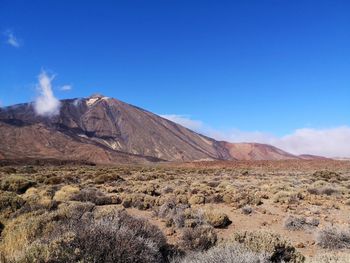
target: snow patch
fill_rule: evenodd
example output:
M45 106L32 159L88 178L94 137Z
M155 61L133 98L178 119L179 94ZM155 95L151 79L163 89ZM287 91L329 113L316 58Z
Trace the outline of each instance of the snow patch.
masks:
M103 140L107 146L108 146L114 150L121 149L121 146L119 142L118 141L108 142L107 140Z
M88 106L91 106L96 103L99 99L100 98L91 98L87 100L86 103Z
M110 99L109 97L90 97L87 101L86 99L86 103L89 107L90 106L94 105L97 101L102 100L106 101Z

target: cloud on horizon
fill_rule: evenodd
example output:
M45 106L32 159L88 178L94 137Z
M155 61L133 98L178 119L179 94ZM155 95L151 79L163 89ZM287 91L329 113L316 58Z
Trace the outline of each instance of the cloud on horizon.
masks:
M168 114L164 114L159 116L179 124L187 128L191 129L195 131L199 131L203 126L203 123L200 121L191 119L186 115Z
M20 46L20 44L17 38L12 31L9 30L5 32L6 39L6 43L11 46L17 48L21 47Z
M293 154L307 154L318 155L328 157L350 157L350 149L349 145L350 139L350 126L343 126L321 129L303 128L297 129L291 133L280 137L266 132L256 131L248 132L237 129L233 129L229 131L218 131L206 125L201 121L197 120L192 120L184 115L169 114L161 116L193 130L218 140L223 140L231 142L253 142L270 144Z
M63 91L68 91L72 90L72 85L64 85L60 87L60 90Z
M37 89L39 93L39 95L36 99L34 103L34 107L36 114L49 117L59 114L60 106L60 102L54 95L52 89L52 84L51 84L54 78L54 76L50 76L44 71L42 71L38 77L38 82Z

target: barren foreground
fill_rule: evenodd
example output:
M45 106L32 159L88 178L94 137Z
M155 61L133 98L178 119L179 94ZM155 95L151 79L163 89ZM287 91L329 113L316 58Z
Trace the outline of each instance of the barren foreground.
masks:
M26 166L20 165L0 167L0 227L1 231L0 262L210 262L226 262L218 259L221 255L228 262L338 262L350 262L350 162L325 160L303 161L217 162L182 163L153 166L81 166L77 165L47 166ZM240 257L247 261L228 261L229 257L236 258ZM215 256L217 261L209 260Z

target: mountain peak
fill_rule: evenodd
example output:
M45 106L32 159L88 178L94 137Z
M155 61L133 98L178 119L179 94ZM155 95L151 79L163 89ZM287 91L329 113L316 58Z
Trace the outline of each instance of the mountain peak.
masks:
M88 106L92 106L93 105L97 102L102 100L106 100L110 99L110 98L98 93L96 93L90 96L91 97L86 98L86 102Z
M105 97L107 96L102 95L104 94L99 93L95 93L93 94L87 98L90 99L97 99L95 98L100 99Z

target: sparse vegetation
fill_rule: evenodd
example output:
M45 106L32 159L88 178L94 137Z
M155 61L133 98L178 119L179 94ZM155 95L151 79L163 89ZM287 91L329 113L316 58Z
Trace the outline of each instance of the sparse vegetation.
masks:
M318 231L316 238L317 243L320 247L328 249L337 249L350 248L350 230L348 227L347 229L338 227L330 226L325 227L325 228Z
M296 217L292 216L288 216L285 220L284 222L284 226L286 229L295 231L296 230L305 230L310 228L317 227L319 224L319 220L318 220L314 218Z
M249 231L242 232L234 234L233 240L237 242L246 248L254 252L261 253L265 253L272 262L303 262L304 258L289 242L285 240L280 236L276 234L268 232L262 231L253 232Z
M263 253L258 253L250 251L238 245L232 245L225 244L227 245L222 245L209 249L208 251L190 254L184 257L180 257L173 260L171 263L212 263L216 262L225 263L269 263L267 256Z
M258 262L303 262L303 254L307 255L307 262L312 262L310 256L333 250L348 253L350 236L348 230L350 168L337 168L335 173L329 171L332 166L327 163L327 171L318 166L316 170L304 166L291 169L278 162L264 166L258 165L253 168L249 162L249 173L244 173L247 169L238 162L239 168L207 168L192 166L188 167L142 166L117 167L91 166L53 166L1 167L0 172L0 261L8 263L18 262L166 262L168 257L175 262ZM318 262L343 262L343 257L326 255ZM121 241L127 247L120 247ZM330 224L334 227L324 227Z
M197 226L199 227L191 228L187 228L183 229L181 237L181 245L183 249L199 251L207 250L215 245L217 241L217 235L213 228L209 226Z

